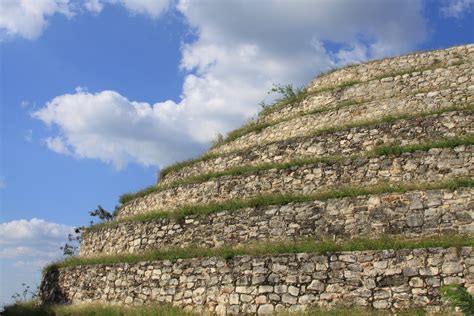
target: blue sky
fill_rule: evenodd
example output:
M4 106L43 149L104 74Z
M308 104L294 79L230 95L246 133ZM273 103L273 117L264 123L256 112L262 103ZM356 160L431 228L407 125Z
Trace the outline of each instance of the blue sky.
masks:
M64 243L72 227L87 224L90 218L87 213L99 204L110 210L117 206L119 194L153 184L159 167L202 153L217 134L227 132L254 116L272 83L304 85L321 71L346 64L421 50L441 48L474 42L474 0L433 1L346 0L332 1L261 1L73 0L2 0L0 4L0 215L0 305L8 301L23 281L33 286L39 282L41 265L60 256L59 246Z

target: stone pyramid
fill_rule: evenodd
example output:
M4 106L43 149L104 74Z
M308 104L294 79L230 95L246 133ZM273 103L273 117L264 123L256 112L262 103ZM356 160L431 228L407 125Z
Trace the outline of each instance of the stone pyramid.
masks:
M201 157L174 165L162 171L157 185L124 197L114 220L87 229L83 235L79 257L53 264L45 269L40 293L43 303L73 303L98 302L133 305L152 304L170 304L200 313L231 314L265 314L302 311L317 307L329 308L342 306L397 310L411 308L442 309L439 288L446 284L458 284L474 291L474 189L474 67L474 44L441 50L418 53L346 67L317 77L302 91L264 109L256 120L231 133Z

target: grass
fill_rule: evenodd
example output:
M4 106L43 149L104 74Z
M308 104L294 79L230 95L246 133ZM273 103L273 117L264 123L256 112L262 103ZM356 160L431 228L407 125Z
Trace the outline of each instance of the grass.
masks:
M350 100L346 100L339 102L333 107L316 109L311 111L299 113L282 119L276 120L270 122L260 121L252 121L246 124L239 128L229 132L226 138L217 144L217 146L213 146L213 148L233 141L247 134L254 133L259 133L263 130L267 128L292 119L298 117L316 114L340 109L341 108L356 104L361 104L367 102L373 99L361 100L352 99ZM300 92L293 97L287 99L277 104L284 104L281 106L288 104L301 102L303 100L311 96L321 93L323 91L313 92L307 92L306 90L302 90L302 92ZM346 83L343 87L356 84L358 82L352 82Z
M470 104L468 105L463 105L453 106L433 111L410 114L402 114L386 116L380 119L347 124L337 127L328 128L317 130L311 136L297 137L294 139L312 137L334 132L347 130L355 128L375 126L387 123L391 123L405 119L414 119L427 116L443 114L443 113L463 110L472 111L474 110L474 104ZM162 169L160 172L160 179L164 178L169 174L203 161L205 161L219 157L224 157L231 154L243 153L250 150L246 149L227 154L211 153L207 153L197 158L187 160L179 162ZM351 104L356 104L363 103L360 101L348 100L346 104L354 103Z
M279 316L385 316L394 315L394 313L390 311L384 310L376 310L368 308L358 307L337 307L333 309L313 308L306 312L294 313L282 313L276 314ZM395 312L397 316L422 316L428 314L422 309L408 309ZM443 315L451 315L443 313Z
M441 141L433 141L415 145L401 146L391 145L393 146L384 146L362 154L354 155L349 157L337 156L329 156L318 158L297 159L281 163L266 163L255 165L245 165L232 168L224 171L207 173L177 180L166 185L160 186L151 186L136 192L123 194L120 198L120 202L123 204L139 197L142 197L154 192L162 191L167 189L190 184L200 183L224 176L235 176L273 169L281 170L293 167L299 167L314 164L324 164L329 165L334 164L344 159L355 159L363 157L375 157L387 154L385 152L392 151L392 155L400 155L403 153L410 153L417 150L426 151L432 148L450 148L462 145L474 145L474 135L471 136L457 137Z
M19 302L9 306L6 306L3 315L8 316L72 316L133 316L137 315L144 316L154 316L158 315L167 316L186 316L197 315L178 308L165 305L143 306L132 307L97 304L66 305L38 306L32 301L27 302Z
M410 191L423 190L449 189L453 190L464 187L474 187L474 179L468 178L457 178L452 180L441 181L434 183L413 183L409 184L397 183L383 183L364 187L358 186L349 186L337 189L328 190L309 195L285 195L281 194L265 195L258 196L250 199L235 199L218 203L198 204L182 207L172 212L159 210L112 221L100 223L86 228L84 234L100 230L106 228L114 227L126 222L144 222L168 218L179 220L189 216L200 216L227 211L234 211L249 207L253 208L262 207L273 205L284 205L292 203L300 203L316 201L324 201L330 199L360 196L390 193L404 193Z
M136 316L186 316L197 315L193 313L186 312L181 309L164 305L140 306L135 307L113 306L95 303L90 303L78 305L37 306L32 302L23 302L8 306L6 312L1 315L10 316L84 316ZM373 310L368 308L356 307L350 308L346 307L337 307L332 309L312 308L306 312L294 313L277 313L278 316L387 316L394 314L390 311ZM411 309L407 310L397 311L397 315L402 316L419 316L426 315L425 311L421 309ZM452 315L444 313L442 315Z
M110 265L122 263L135 263L148 261L186 259L193 258L219 257L227 259L231 259L237 256L247 255L252 256L304 253L310 253L323 254L331 252L373 250L395 249L393 250L404 249L431 248L438 247L444 248L453 247L474 246L474 236L464 235L444 235L439 236L411 239L399 236L385 236L375 239L360 238L351 240L335 241L330 240L320 241L305 241L250 244L236 247L206 248L191 247L187 248L177 248L159 249L148 252L137 254L124 254L90 257L72 257L49 265L44 268L44 272L50 271L55 269L99 264Z
M331 127L315 130L309 137L319 136L325 134L362 127L375 126L387 123L394 123L394 122L406 119L415 119L429 116L434 115L438 115L449 112L458 111L474 111L474 103L469 104L452 106L444 108L431 111L416 113L414 114L402 113L394 115L388 115L383 117L379 119L356 122L347 124L337 127Z
M469 136L454 138L440 140L427 143L414 144L410 145L401 146L395 145L383 145L378 147L373 150L373 155L376 156L396 156L400 155L404 153L412 153L418 151L427 151L433 148L453 148L462 145L474 145L474 135L469 135Z
M469 293L466 288L457 284L451 284L449 285L445 285L440 289L440 293L445 300L447 300L450 305L454 308L459 308L465 315L474 316L474 296Z
M149 186L136 192L130 193L126 193L122 194L119 198L119 202L123 204L128 202L139 197L142 197L154 192L156 192L158 188L156 185L153 185Z

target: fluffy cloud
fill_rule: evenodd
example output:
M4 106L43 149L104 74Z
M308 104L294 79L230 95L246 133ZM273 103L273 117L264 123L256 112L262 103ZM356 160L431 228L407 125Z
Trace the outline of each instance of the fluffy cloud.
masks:
M103 7L104 6L102 2L98 0L85 0L84 5L85 9L93 13L99 13L102 11Z
M57 246L66 241L68 234L73 232L73 228L69 226L45 221L45 220L34 218L30 220L16 220L4 223L0 223L0 244L3 248L0 252L0 257L14 257L18 255L24 255L29 253L24 249L30 249L35 257L37 251L42 251L46 254L51 252L58 253L59 246L55 249L50 248L51 245Z
M273 83L292 83L297 86L307 82L319 72L348 63L400 53L409 50L425 38L426 32L421 1L379 1L373 0L349 1L299 1L297 5L290 1L256 1L252 2L232 1L183 1L177 3L177 8L197 35L197 40L182 45L181 68L188 73L184 81L181 100L177 103L170 101L151 103L130 100L114 91L91 93L81 91L56 97L32 115L52 127L52 136L45 140L48 147L54 151L78 158L96 158L119 167L131 162L162 166L176 160L185 158L205 148L217 133L225 133L255 115L259 109L258 104Z
M70 18L84 11L91 12L96 14L101 12L105 4L114 5L120 5L127 9L131 14L143 14L153 18L158 18L169 6L170 0L0 0L0 40L11 38L18 36L26 39L33 40L37 38L41 35L48 24L48 18L56 14L60 14Z
M41 269L48 263L61 257L61 252L60 248L67 240L68 233L73 233L73 227L69 226L45 221L45 220L34 218L30 220L16 220L4 223L0 223L0 280L0 305L7 303L14 292L22 292L21 283L25 283L29 285L33 288L39 283Z
M153 18L159 17L169 6L171 0L85 0L84 7L89 11L96 13L100 13L106 4L117 5L121 5L133 14L142 14L147 15Z
M442 6L440 10L442 14L446 17L450 18L454 18L458 19L463 17L467 12L471 11L474 7L474 0L447 0L449 1L444 1L444 5Z
M102 0L101 2L103 3L118 4L123 6L132 13L137 14L143 14L148 15L153 18L156 18L160 16L162 12L166 10L170 4L170 0Z
M59 136L47 138L46 143L49 148L57 153L69 155L79 158L97 158L114 165L119 168L132 161L147 165L165 164L180 157L194 148L196 152L201 149L199 145L189 139L193 122L189 122L189 131L181 120L183 108L170 101L162 103L152 104L131 101L114 91L104 91L93 94L77 88L76 93L63 95L55 98L43 108L32 115L49 125L56 125L60 127ZM163 135L173 135L173 137L163 137ZM169 154L162 155L163 151Z
M29 39L35 39L40 36L47 23L47 18L55 14L61 14L71 18L74 14L69 0L2 0L0 3L0 39L3 39L7 37L20 36Z

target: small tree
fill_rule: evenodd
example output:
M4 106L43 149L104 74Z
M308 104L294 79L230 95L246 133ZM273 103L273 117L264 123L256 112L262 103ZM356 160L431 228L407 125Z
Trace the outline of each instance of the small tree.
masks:
M212 148L214 148L224 143L224 136L222 134L218 133L212 142Z
M22 288L21 293L18 293L18 292L12 295L11 298L16 302L25 302L28 300L28 296L31 296L31 300L32 298L33 300L37 298L38 294L39 287L35 288L37 289L33 291L30 286L25 283L23 283L21 284Z
M76 255L79 249L79 246L82 239L82 234L85 228L86 227L82 226L80 227L76 227L74 230L74 234L68 234L68 243L67 241L63 246L59 248L63 251L63 256L72 256ZM91 226L93 222L91 220Z
M107 211L99 205L98 206L95 210L89 212L90 215L94 217L96 216L102 221L109 221L113 219L113 215L111 213Z
M68 242L59 248L63 251L63 256L73 256L77 254L79 249L80 244L82 240L82 234L85 230L85 226L81 226L74 229L74 234L68 234ZM116 213L117 209L114 212L114 214L112 214L99 205L95 210L89 212L90 216L97 217L102 221L109 221L113 219ZM89 223L91 227L95 223L91 221Z

